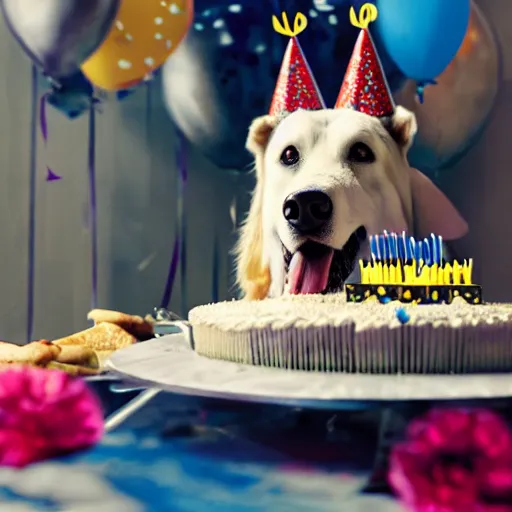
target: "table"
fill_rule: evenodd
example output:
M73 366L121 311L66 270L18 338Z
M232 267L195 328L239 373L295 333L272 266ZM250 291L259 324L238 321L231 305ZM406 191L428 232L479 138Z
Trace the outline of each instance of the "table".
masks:
M287 407L246 404L181 396L162 392L115 430L105 435L101 443L88 451L30 466L22 470L0 468L0 511L13 512L29 511L104 512L218 512L292 511L297 512L360 511L399 512L401 508L396 501L386 496L362 493L373 465L378 433L374 412L365 411L348 413L300 410ZM113 393L109 382L91 383L102 399L106 414L110 414L135 396L137 392Z

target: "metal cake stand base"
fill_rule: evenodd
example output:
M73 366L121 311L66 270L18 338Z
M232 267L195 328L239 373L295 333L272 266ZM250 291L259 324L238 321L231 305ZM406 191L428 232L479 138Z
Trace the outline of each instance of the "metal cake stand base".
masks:
M211 397L233 401L250 402L290 406L306 410L319 409L334 411L349 411L374 409L379 423L379 436L374 467L367 491L382 492L388 490L386 479L388 454L391 446L400 438L411 419L425 412L434 402L449 405L462 402L465 406L492 401L501 402L512 395L512 374L468 375L374 375L304 372L243 365L201 357L193 351L185 335L180 333L160 337L116 352L106 364L109 375L120 378L124 383L117 391L140 389L142 393L106 420L106 431L113 430L162 391L201 397Z

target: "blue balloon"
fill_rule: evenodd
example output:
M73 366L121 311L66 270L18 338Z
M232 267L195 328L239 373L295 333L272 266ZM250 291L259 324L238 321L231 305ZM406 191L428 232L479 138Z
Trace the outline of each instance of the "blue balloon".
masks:
M468 28L470 12L470 0L376 0L375 3L379 11L375 26L379 39L389 55L406 76L419 82L429 83L443 72L458 51Z

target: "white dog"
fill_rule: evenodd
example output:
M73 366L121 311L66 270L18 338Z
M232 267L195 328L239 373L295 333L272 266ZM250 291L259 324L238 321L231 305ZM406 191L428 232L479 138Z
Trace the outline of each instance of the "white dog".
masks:
M399 233L405 231L427 237L432 231L448 240L462 237L467 231L467 225L450 202L434 184L418 171L409 167L406 155L416 132L415 116L405 108L397 107L392 117L380 119L348 109L309 111L299 110L283 118L264 116L255 120L249 130L247 147L255 156L257 183L250 209L237 249L237 282L247 299L257 299L289 293L319 293L339 291L345 281L352 276L357 259L369 257L368 235L387 231Z

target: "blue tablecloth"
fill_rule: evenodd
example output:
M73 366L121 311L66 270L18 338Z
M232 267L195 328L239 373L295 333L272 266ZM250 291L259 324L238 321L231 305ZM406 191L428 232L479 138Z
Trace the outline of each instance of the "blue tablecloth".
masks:
M113 432L106 434L100 445L86 452L31 466L22 470L0 469L0 512L53 510L71 512L115 512L156 511L189 512L324 511L397 511L401 508L390 498L361 493L372 467L377 439L377 423L371 413L336 413L325 411L301 411L283 407L253 405L201 399L161 393ZM135 395L109 392L109 383L95 383L108 414Z

